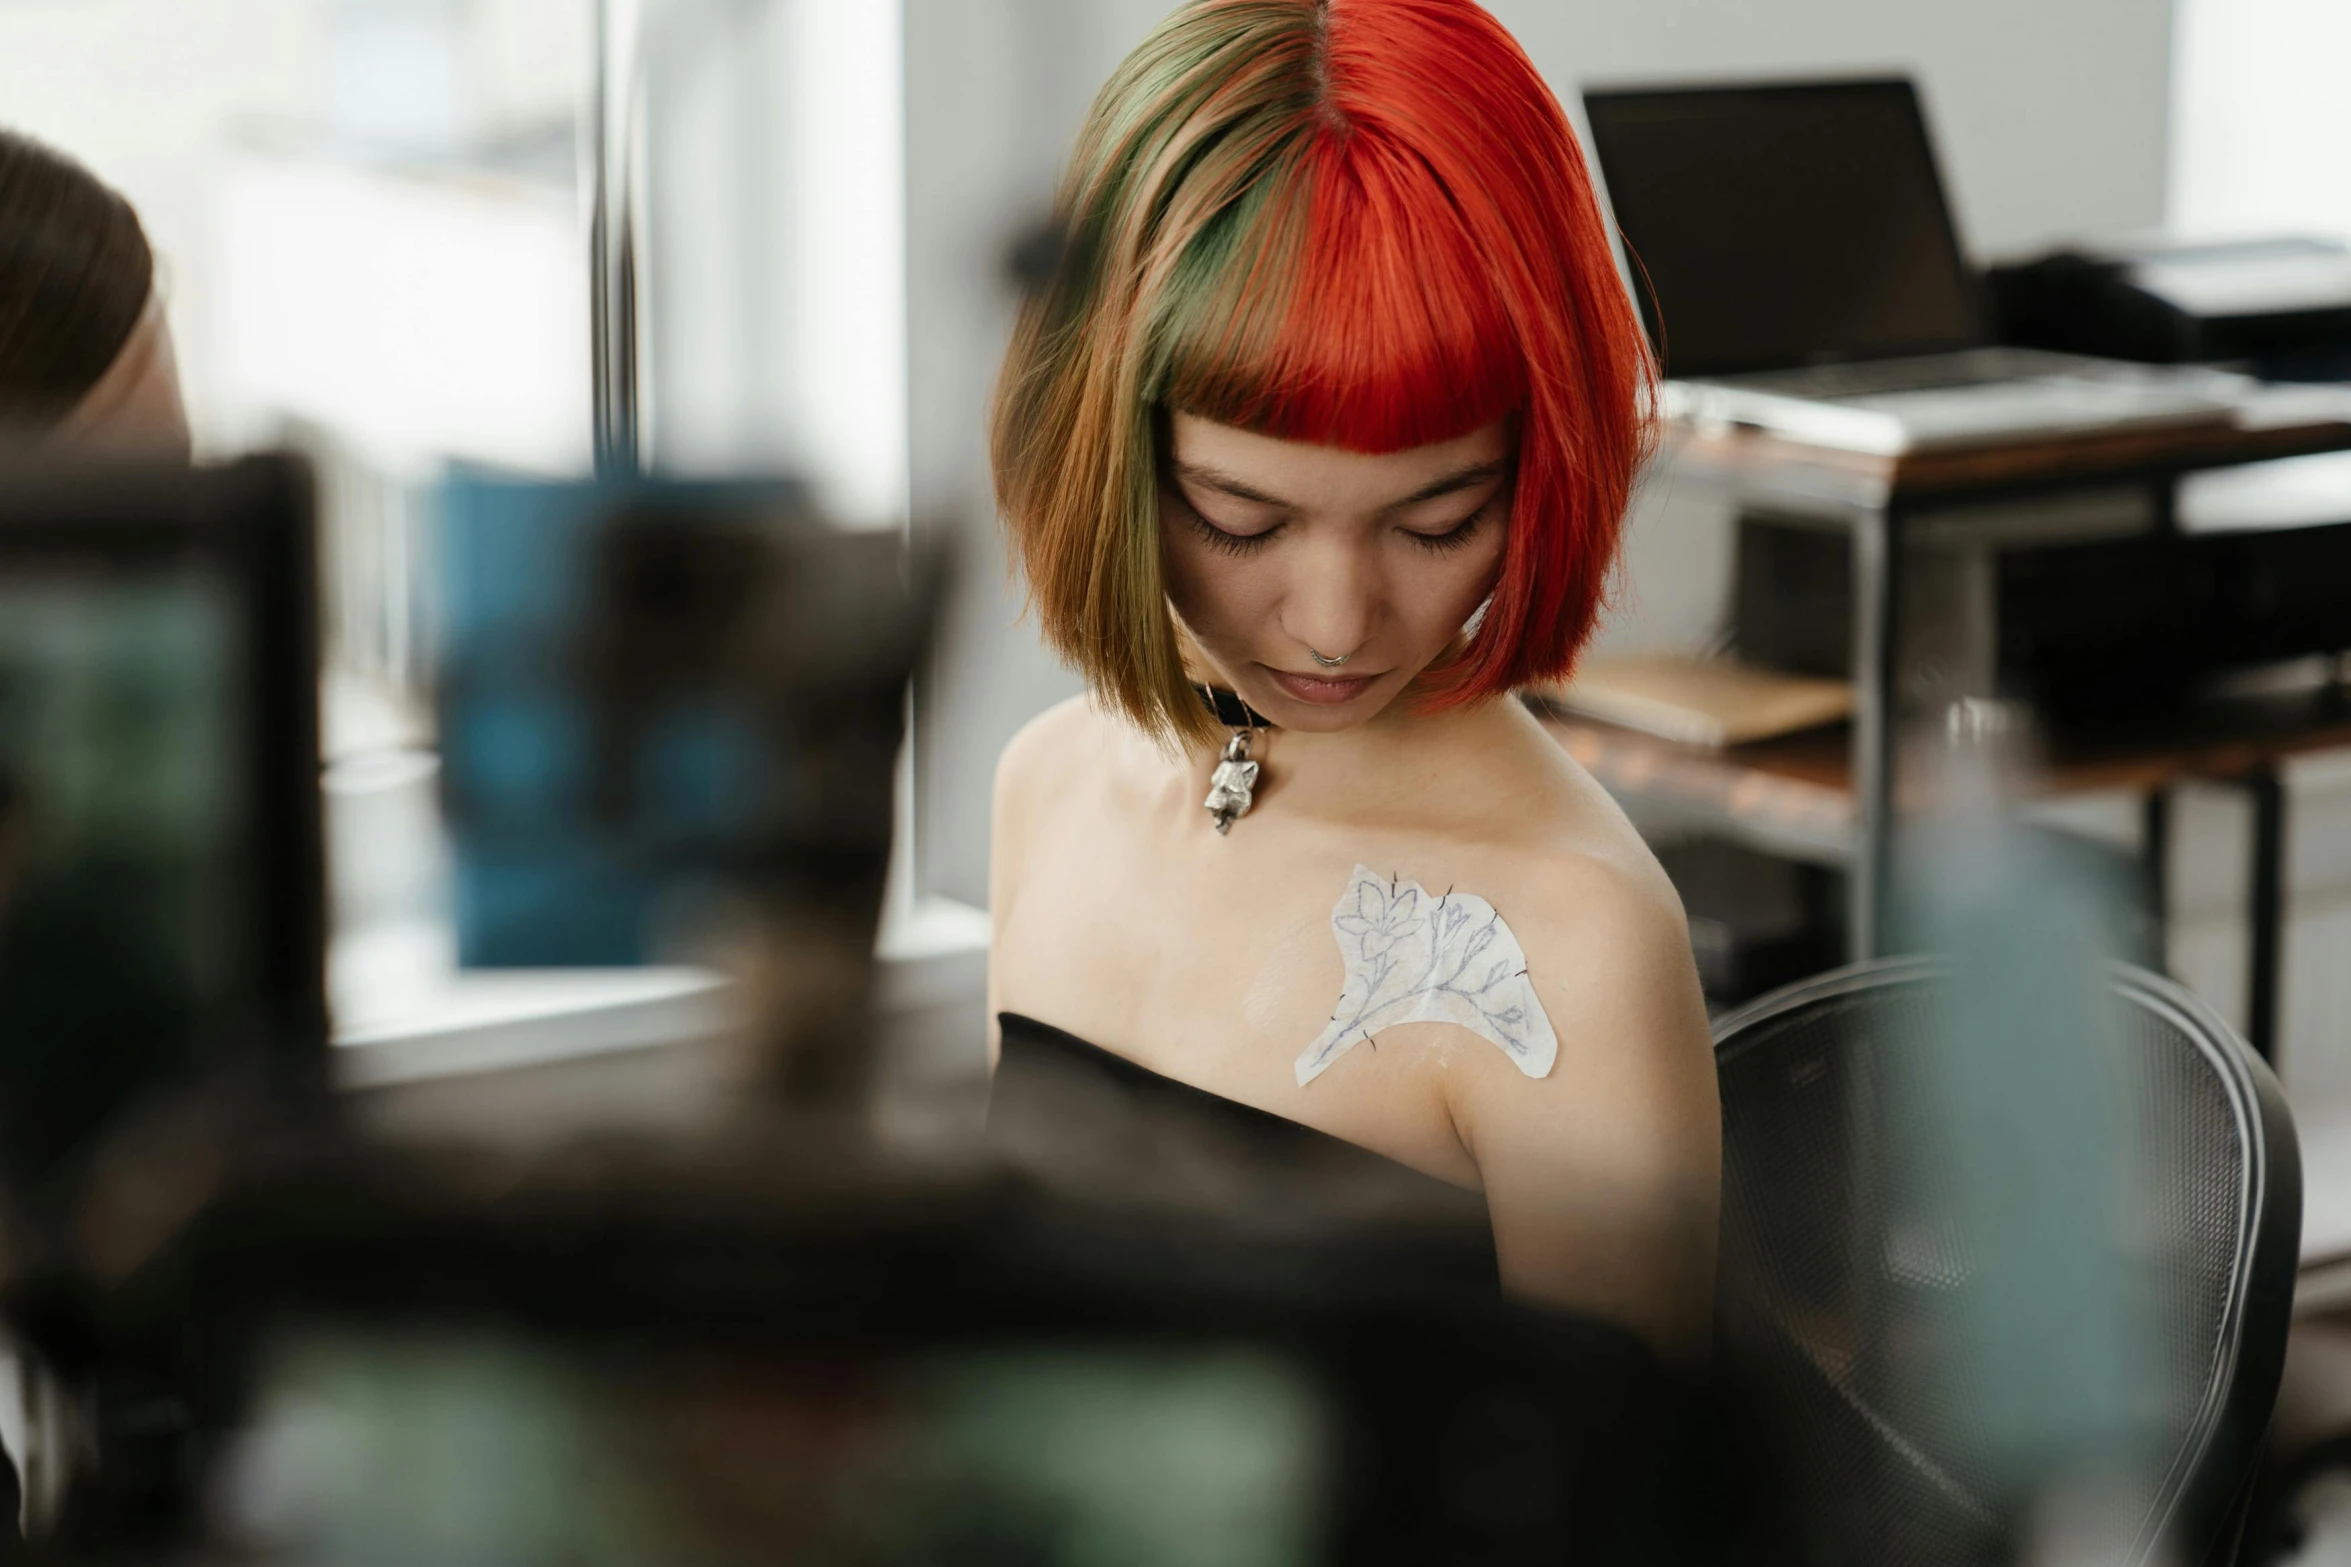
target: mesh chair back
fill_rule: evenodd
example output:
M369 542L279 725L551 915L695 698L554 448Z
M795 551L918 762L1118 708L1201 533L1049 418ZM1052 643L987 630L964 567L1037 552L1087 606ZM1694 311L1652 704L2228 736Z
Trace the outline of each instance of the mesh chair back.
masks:
M1758 1410L1808 1559L1888 1567L2001 1560L2013 1549L2008 1508L1966 1389L1949 1364L1936 1310L1970 1277L1964 1239L1948 1198L1926 1182L1887 1181L1878 1151L1916 1145L1930 1133L1916 1095L1886 1095L1871 1068L1893 1042L1930 1038L1939 968L1926 960L1895 960L1838 971L1781 991L1723 1018L1715 1029L1725 1128L1722 1310L1724 1355ZM2222 1022L2175 984L2118 964L2110 988L2120 1016L2118 1076L2139 1165L2130 1251L2144 1271L2153 1349L2164 1361L2152 1492L2132 1499L2125 1519L2140 1558L2165 1550L2179 1563L2223 1559L2280 1377L2299 1237L2299 1162L2276 1081Z

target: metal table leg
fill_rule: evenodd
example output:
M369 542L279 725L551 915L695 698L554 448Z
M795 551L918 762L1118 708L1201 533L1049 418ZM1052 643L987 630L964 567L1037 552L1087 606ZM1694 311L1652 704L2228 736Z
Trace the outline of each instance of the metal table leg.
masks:
M1848 916L1848 952L1854 962L1876 957L1888 951L1894 826L1894 768L1898 704L1897 678L1899 570L1896 519L1885 509L1858 518L1852 534L1853 609L1852 644L1853 672L1852 766L1854 837Z
M2149 927L2150 966L2168 974L2170 970L2168 950L2172 797L2169 789L2159 786L2150 790L2142 799L2141 859L2143 900Z
M2274 764L2259 769L2242 780L2253 805L2249 899L2248 1042L2265 1061L2275 1061L2280 1012L2285 902L2284 868L2286 799L2282 780Z

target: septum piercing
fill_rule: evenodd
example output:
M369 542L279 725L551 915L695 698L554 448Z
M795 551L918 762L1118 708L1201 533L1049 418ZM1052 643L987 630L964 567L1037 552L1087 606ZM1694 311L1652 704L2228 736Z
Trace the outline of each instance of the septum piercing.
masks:
M1309 647L1309 654L1319 666L1328 669L1335 669L1348 662L1352 654L1335 657L1328 657Z

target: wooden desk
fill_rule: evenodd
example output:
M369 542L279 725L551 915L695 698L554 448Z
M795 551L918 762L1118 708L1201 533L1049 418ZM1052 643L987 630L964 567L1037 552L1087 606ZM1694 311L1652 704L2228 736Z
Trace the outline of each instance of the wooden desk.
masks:
M2305 418L2246 428L2231 424L2118 432L1886 457L1808 446L1755 430L1672 429L1658 459L1674 485L1715 492L1739 509L1846 531L1852 537L1854 721L1847 729L1716 754L1671 746L1592 725L1561 723L1560 737L1606 784L1632 802L1684 813L1776 852L1842 863L1851 875L1851 949L1856 960L1885 951L1892 834L1898 806L1894 746L1904 715L1893 710L1906 673L1900 666L1907 559L1920 542L1966 528L1996 528L2002 504L2102 491L2143 498L2144 528L2176 529L2178 482L2194 472L2351 449L2351 421ZM2189 778L2233 780L2251 790L2256 812L2252 1041L2267 1055L2275 1034L2284 822L2277 763L2296 752L2351 744L2351 710L2196 727L2077 744L2053 759L2052 789L2132 789L2147 796L2150 837L2160 846L2168 832L2167 789Z

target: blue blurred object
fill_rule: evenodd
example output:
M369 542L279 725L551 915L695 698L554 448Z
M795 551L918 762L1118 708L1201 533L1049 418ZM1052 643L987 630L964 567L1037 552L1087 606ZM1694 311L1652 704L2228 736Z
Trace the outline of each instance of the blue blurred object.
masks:
M444 619L440 696L444 791L455 842L454 890L459 962L480 967L618 966L669 956L699 891L760 878L783 856L840 837L839 801L809 789L813 750L834 742L802 723L812 681L838 683L844 646L863 643L866 704L893 703L911 664L911 635L897 625L908 602L894 538L826 530L790 482L683 484L643 480L549 484L462 474L445 488L439 558ZM879 876L887 817L846 834ZM857 749L865 771L887 767L895 735ZM889 794L886 774L854 785L852 799ZM869 569L842 570L852 553Z
M2166 1406L2166 1365L2154 1351L2147 1289L2133 1239L2149 1228L2133 1201L2145 1186L2145 1151L2132 1145L2123 1060L2106 981L2123 921L2119 888L2102 882L2022 828L2011 812L2027 773L2013 711L1961 702L1936 765L1936 809L1911 833L1899 915L1911 949L1941 954L1951 975L1929 1026L1887 1054L1893 1095L1910 1097L1913 1120L1926 1131L1912 1146L1885 1149L1888 1175L1945 1190L1954 1232L1943 1242L1971 1260L1966 1287L1950 1292L1943 1326L1956 1347L1950 1396L1974 1410L1991 1465L2022 1491L2052 1494L2082 1483L2145 1483L2151 1412Z

